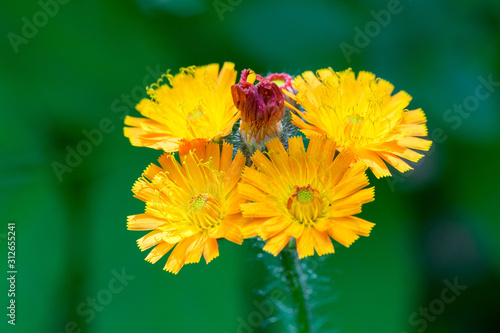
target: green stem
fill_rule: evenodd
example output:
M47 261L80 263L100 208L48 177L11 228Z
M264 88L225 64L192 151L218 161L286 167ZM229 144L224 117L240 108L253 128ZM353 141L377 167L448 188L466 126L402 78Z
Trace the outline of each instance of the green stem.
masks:
M285 248L281 253L281 262L283 266L285 276L290 286L292 298L293 313L296 315L297 323L298 333L313 333L312 324L312 318L311 307L309 303L309 296L307 292L307 279L300 263L294 243L291 243L289 247Z

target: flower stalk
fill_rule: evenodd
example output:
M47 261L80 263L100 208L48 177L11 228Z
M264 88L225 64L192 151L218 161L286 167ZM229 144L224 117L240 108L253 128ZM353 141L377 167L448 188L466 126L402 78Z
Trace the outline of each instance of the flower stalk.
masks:
M307 283L307 277L298 258L297 252L294 240L291 240L289 246L281 252L280 259L285 277L289 285L292 298L292 308L294 316L296 320L297 333L310 333L314 332L313 328L312 313L312 309L309 297L309 287Z

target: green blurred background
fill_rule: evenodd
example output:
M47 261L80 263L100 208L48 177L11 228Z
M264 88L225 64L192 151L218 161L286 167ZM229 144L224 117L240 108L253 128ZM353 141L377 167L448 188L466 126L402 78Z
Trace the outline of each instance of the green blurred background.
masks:
M500 332L500 265L499 160L500 60L500 2L494 1L320 1L204 0L70 1L21 1L0 4L1 49L0 84L2 118L0 122L1 190L0 261L7 277L7 222L15 221L17 246L16 327L7 324L8 281L1 282L2 332L291 332L275 310L262 309L263 298L255 294L266 274L263 262L253 259L258 252L248 241L241 246L221 241L221 256L210 264L186 265L177 276L162 271L165 259L154 265L145 262L134 241L145 233L126 231L126 216L144 211L144 203L132 197L131 186L148 164L156 160L161 152L131 146L122 131L124 114L138 115L133 107L145 94L145 88L170 67L175 74L179 67L233 61L238 69L251 68L261 73L285 71L293 75L325 67L371 71L414 96L410 108L423 107L434 147L413 172L371 182L376 186L376 202L365 205L362 217L377 223L370 237L358 240L349 250L337 245L337 252L319 263L329 289L313 297L328 300L316 310L323 324L319 332ZM72 160L72 165L58 176L54 170L54 162L65 164L69 150L79 148L88 155ZM448 304L441 300L447 282L468 286ZM85 147L86 133L94 133L95 143ZM430 306L433 310L427 319L419 311ZM95 131L104 125L101 141Z

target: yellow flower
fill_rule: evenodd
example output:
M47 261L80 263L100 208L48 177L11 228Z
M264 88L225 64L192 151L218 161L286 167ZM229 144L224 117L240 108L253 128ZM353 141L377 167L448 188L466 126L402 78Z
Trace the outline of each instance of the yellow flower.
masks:
M433 142L418 137L427 136L426 118L424 112L420 109L410 111L406 109L412 98L406 92L401 91L391 96L394 87L390 83L367 72L359 72L357 79L351 69L341 72L334 72L331 68L319 70L316 75L309 71L295 78L293 83L298 92L296 96L284 90L287 95L295 100L304 108L305 112L295 109L298 115L293 115L293 122L308 137L314 134L322 134L331 137L338 145L339 150L346 149L351 151L357 160L362 160L369 166L377 178L392 175L384 161L402 172L412 169L402 158L414 162L418 161L423 155L411 149L427 151Z
M129 216L127 226L129 230L153 230L136 242L142 251L156 246L145 259L153 264L174 247L164 269L177 275L184 264L198 263L203 253L206 263L219 256L217 239L224 238L241 245L243 239L240 229L243 219L239 205L245 201L237 194L236 186L246 160L239 150L234 159L232 145L223 142L221 153L218 143L207 143L202 140L189 142L187 149L181 145L180 156L181 164L175 160L174 155L166 153L158 159L161 167L152 164L145 169L143 176L133 186L134 197L146 202L146 210L144 214L133 215Z
M161 84L163 78L147 89L151 99L143 99L136 107L139 112L147 118L126 117L125 124L133 127L124 127L124 135L129 138L132 145L137 146L143 146L173 152L178 150L180 139L192 140L199 138L210 140L226 136L231 133L233 126L238 119L240 114L232 102L231 87L235 82L237 73L234 69L234 63L225 62L219 74L219 64L214 64L198 67L181 68L180 73L174 76L167 73L166 77L171 85Z
M289 149L287 153L277 137L267 143L269 159L261 150L252 155L253 167L245 167L242 177L243 181L238 186L238 191L242 197L253 202L241 204L243 216L253 219L243 225L242 230L244 238L258 235L268 242L263 249L276 256L288 243L291 237L295 237L299 258L313 255L315 250L319 255L335 252L330 237L348 248L360 236L368 236L374 224L354 216L361 212L361 205L374 200L374 188L363 188L369 184L365 171L367 167L362 163L351 164L353 160L350 152L342 152L335 158L335 143L326 137L312 136L306 152L301 136L289 138Z

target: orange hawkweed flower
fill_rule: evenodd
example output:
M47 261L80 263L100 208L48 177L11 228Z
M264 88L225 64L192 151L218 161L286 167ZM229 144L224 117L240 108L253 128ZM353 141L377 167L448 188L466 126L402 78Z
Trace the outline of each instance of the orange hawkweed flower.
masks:
M335 158L335 143L326 137L312 136L306 152L301 136L290 138L288 153L284 148L280 141L276 138L267 143L268 157L259 150L251 157L254 167L245 167L238 190L242 197L253 202L240 204L244 217L252 218L242 226L242 231L245 238L258 235L267 242L263 249L276 256L288 243L293 236L296 240L297 250L299 258L310 256L316 251L318 255L333 253L334 249L330 237L348 248L360 236L368 236L374 224L352 215L360 213L363 204L374 200L374 188L365 188L369 183L365 171L368 167L363 163L352 163L353 159L350 152L342 152Z
M154 164L149 165L140 179L133 186L134 197L146 202L146 210L144 214L133 215L129 216L127 226L129 230L153 230L136 242L142 251L156 246L145 259L153 264L173 248L164 269L177 275L183 264L198 263L203 253L206 263L219 256L217 239L224 238L241 245L243 239L240 229L243 219L239 205L245 201L237 194L237 185L246 159L239 150L234 159L232 145L223 142L221 153L219 143L207 143L201 140L188 142L190 150L181 148L180 155L181 163L177 162L173 155L166 153L159 158L160 167Z
M181 139L191 140L196 139L202 139L211 140L226 136L231 133L233 125L239 118L239 113L233 103L231 92L231 87L235 82L237 74L232 63L226 62L219 73L219 64L211 64L206 66L181 68L180 73L173 76L167 72L166 76L170 84L160 84L163 78L146 90L151 99L142 99L136 108L145 118L125 117L125 124L133 127L124 127L124 135L129 138L132 145L141 146L173 152L178 150Z
M295 108L297 115L293 115L293 122L308 137L314 134L320 134L329 136L337 143L339 150L346 149L351 151L357 160L364 161L378 178L392 175L385 162L391 165L401 172L405 172L413 168L400 158L403 158L416 163L423 155L411 149L427 151L433 142L418 137L427 136L426 118L424 112L420 109L410 111L406 109L412 97L402 90L391 97L394 87L390 83L367 72L360 72L356 78L351 69L341 72L334 72L331 68L318 70L316 75L309 71L295 78L293 84L298 91L296 95L284 90L286 94L297 102L304 108L305 113Z

